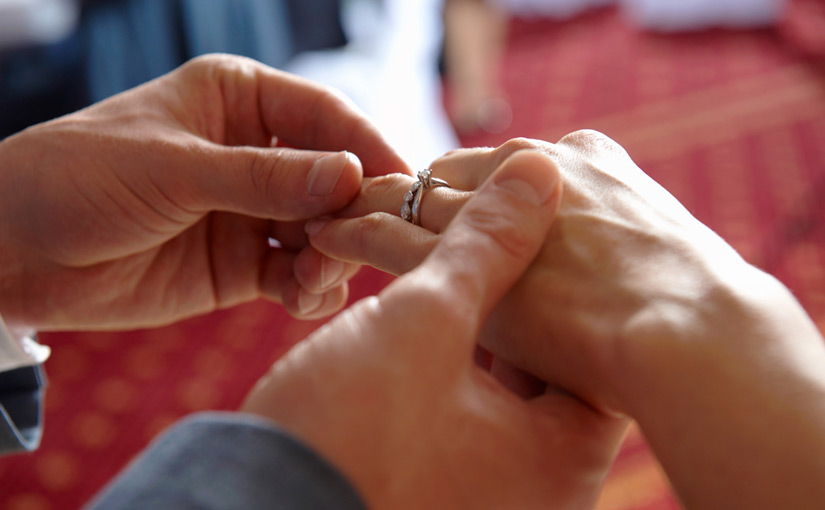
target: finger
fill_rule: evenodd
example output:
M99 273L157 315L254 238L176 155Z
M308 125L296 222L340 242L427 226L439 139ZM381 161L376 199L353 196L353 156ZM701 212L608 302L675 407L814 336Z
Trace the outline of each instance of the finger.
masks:
M515 138L508 141L496 148L484 148L462 149L450 152L432 163L433 175L449 182L456 188L469 191L478 188L508 157L521 150L540 150L546 152L553 152L553 145L543 141L524 138Z
M330 315L342 309L346 303L349 290L346 282L323 293L312 293L302 288L296 279L292 278L283 285L282 303L287 312L295 318L306 320L319 319Z
M389 144L365 114L339 92L290 75L285 77L273 75L271 69L263 73L262 92L262 116L269 131L291 146L332 151L348 150L363 158L365 175L374 176L390 173L412 173L408 166Z
M277 303L283 303L284 288L287 282L294 279L293 274L293 270L296 254L285 250L276 248L268 250L264 256L259 277L259 287L261 295L264 298Z
M375 212L382 212L399 216L404 200L404 196L410 189L412 184L418 180L402 174L390 174L392 175L364 179L360 192L350 204L335 215L340 218L355 218L368 215ZM420 218L422 227L435 233L441 233L472 194L442 186L428 189L422 198Z
M451 151L431 163L430 167L433 172L433 176L449 182L456 189L471 191L476 189L496 167L490 155L495 149L487 147L481 148L467 148Z
M630 421L627 416L616 414L607 414L593 407L575 395L561 388L548 386L544 394L531 399L528 404L533 411L552 417L556 420L555 426L567 430L576 431L581 434L593 437L601 437L603 441L595 442L602 445L591 453L611 458L616 454ZM604 462L594 459L599 465ZM552 437L551 433L546 437Z
M415 288L415 283L439 282L440 303L448 303L456 315L465 317L471 321L467 326L478 332L489 313L522 274L539 251L558 206L561 193L561 182L557 167L547 156L535 151L519 151L509 157L460 212L426 261L416 270L402 278ZM475 335L470 335L470 339L475 346Z
M355 276L358 272L361 266L325 256L309 245L299 253L295 259L293 271L296 279L302 288L311 293L322 293L340 285Z
M286 221L294 221L329 214L345 206L359 192L362 175L361 163L352 153L344 152L330 153L279 148L227 147L212 144L200 152L202 157L182 158L174 173L163 169L156 169L156 179L164 183L165 193L176 198L187 209L200 212L215 210L228 211L251 216Z
M189 72L200 73L204 80L218 90L222 101L225 124L230 132L242 132L252 125L261 125L262 136L251 134L256 139L269 140L274 135L283 143L292 147L326 151L350 151L362 158L366 175L380 175L394 172L411 173L407 165L387 142L366 115L340 93L330 88L297 76L279 71L249 59L223 55L212 55L197 59L187 66Z
M533 398L544 394L547 386L545 382L505 361L498 357L493 358L490 370L491 375L500 382L503 386L522 398L527 399Z
M306 223L311 245L321 253L332 258L352 263L369 265L382 271L397 275L410 271L423 261L437 243L438 236L425 229L416 226L398 217L385 213L375 213L352 219L314 220Z

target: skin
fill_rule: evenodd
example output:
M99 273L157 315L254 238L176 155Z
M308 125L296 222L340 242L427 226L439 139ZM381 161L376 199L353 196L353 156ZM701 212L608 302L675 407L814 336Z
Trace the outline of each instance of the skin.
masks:
M346 301L347 281L358 269L323 256L309 246L303 230L306 219L330 214L344 206L358 193L362 177L410 171L361 112L334 91L240 57L213 55L199 58L165 76L79 112L31 128L0 142L0 217L6 219L0 227L0 311L11 328L58 329L114 329L155 326L262 297L280 302L296 317L318 317L337 311ZM325 156L328 181L312 169ZM269 247L268 238L278 239L281 247Z
M0 311L9 325L40 329L111 329L158 325L262 296L279 301L298 316L317 317L340 308L346 296L346 282L358 266L330 259L308 244L306 220L332 214L349 204L361 188L362 177L408 169L359 111L329 90L238 57L210 56L193 61L166 76L80 112L32 128L0 143ZM555 164L543 154L517 154L505 162L459 217L427 264L344 314L280 360L251 393L242 410L272 419L310 444L346 474L373 508L546 508L590 508L594 504L624 432L627 420L601 411L504 363L490 373L476 366L473 352L488 316L538 252L560 201L561 189ZM319 164L336 171L330 181L319 177Z
M745 262L729 245L690 215L670 194L645 175L616 143L598 132L582 131L567 136L556 144L533 140L513 140L496 149L473 149L454 152L432 163L433 173L460 190L430 190L422 205L422 229L406 223L393 215L412 179L406 176L388 176L365 182L361 195L336 220L311 222L307 227L312 245L325 254L403 274L417 266L442 239L454 213L471 201L472 193L502 161L525 150L543 152L559 167L565 191L558 214L532 264L490 315L478 340L499 359L573 394L606 415L627 415L637 420L687 508L819 508L823 499L822 480L825 464L825 342L800 305L778 281ZM490 205L487 221L497 222L497 208Z
M344 472L374 508L589 508L594 503L630 415L637 420L688 508L819 508L825 467L825 350L821 336L795 300L778 282L752 267L640 171L617 144L595 132L574 133L556 144L518 139L498 148L453 153L434 163L435 173L459 189L430 191L423 204L422 229L393 216L412 180L406 167L360 112L329 90L237 57L211 56L197 60L160 79L81 112L33 128L0 143L0 313L15 327L108 329L158 325L265 295L307 318L330 313L344 304L346 280L361 261L405 275L376 297L361 302L290 352L253 390L242 410L271 418L314 447ZM497 354L490 374L473 363L477 342ZM316 163L323 158L337 168L333 180L319 179ZM400 175L362 179L394 170ZM338 210L338 220L318 220Z
M380 294L357 303L287 354L251 392L242 410L272 419L323 454L353 482L369 508L584 509L593 507L624 432L627 420L600 412L566 392L534 383L517 370L500 370L495 378L474 363L474 349L487 317L535 257L551 223L561 194L556 167L545 155L535 152L515 154L504 162L456 218L423 265L395 281ZM488 211L492 208L497 212L493 220Z
M509 108L504 101L504 92L499 82L501 60L507 31L508 16L483 0L446 0L444 8L445 38L445 58L447 81L450 91L450 112L453 123L459 132L470 133L483 129L499 133L508 127L510 111L500 111Z

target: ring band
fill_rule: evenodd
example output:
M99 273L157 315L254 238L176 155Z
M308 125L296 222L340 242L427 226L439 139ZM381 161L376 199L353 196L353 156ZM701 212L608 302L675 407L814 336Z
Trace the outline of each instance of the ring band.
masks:
M404 196L404 202L401 209L401 218L421 227L420 218L420 213L423 196L427 189L438 187L451 187L446 181L432 177L432 169L426 169L418 172L418 180L413 183L410 189Z

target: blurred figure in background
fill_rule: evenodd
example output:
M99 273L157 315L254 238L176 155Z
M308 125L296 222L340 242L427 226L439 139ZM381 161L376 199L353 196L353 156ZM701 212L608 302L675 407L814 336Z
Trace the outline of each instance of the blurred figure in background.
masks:
M594 8L618 4L633 23L643 29L666 32L703 29L709 27L748 28L772 24L780 18L786 5L786 0L687 0L676 2L656 0L448 0L445 9L446 40L445 57L450 93L450 114L459 133L471 133L480 130L491 133L501 133L509 127L512 120L512 111L499 81L501 62L509 17L548 17L558 19L567 19Z
M343 0L341 4L342 26L348 42L340 48L302 53L286 65L286 70L341 90L369 115L392 145L413 168L426 168L432 160L460 145L444 110L441 93L442 84L438 69L443 34L442 19L443 0Z
M3 25L23 18L38 26L28 36L20 30L0 40L0 109L5 113L0 122L0 139L34 124L78 109L167 73L187 60L201 54L221 52L248 56L269 66L287 70L340 89L350 96L374 121L409 162L420 167L458 145L442 107L437 63L440 52L442 32L441 19L442 0L411 2L394 0L43 0L30 4L13 0L0 0ZM56 22L46 23L49 12L63 13Z

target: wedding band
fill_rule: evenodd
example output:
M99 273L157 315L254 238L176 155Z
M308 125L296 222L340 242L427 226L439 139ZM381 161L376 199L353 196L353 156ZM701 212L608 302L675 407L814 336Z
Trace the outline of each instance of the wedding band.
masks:
M420 227L420 215L421 205L425 191L430 188L441 187L451 187L446 181L432 177L432 169L426 169L418 172L418 180L413 183L410 189L404 196L404 202L401 209L401 218L414 224Z

